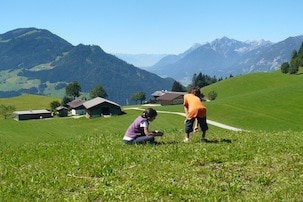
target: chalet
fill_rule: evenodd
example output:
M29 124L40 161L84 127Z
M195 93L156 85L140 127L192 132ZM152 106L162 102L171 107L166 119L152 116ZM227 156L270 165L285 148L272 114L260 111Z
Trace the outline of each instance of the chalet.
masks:
M68 103L67 104L69 111L71 111L71 114L74 115L85 115L86 111L84 106L83 105L84 102L87 102L84 100L74 100Z
M180 92L170 91L157 91L152 94L152 95L156 101L160 103L162 105L167 105L182 104L183 102L183 96L188 93L184 92Z
M51 111L45 110L31 110L27 111L15 111L13 114L14 119L18 121L23 120L38 119L51 118L52 116L52 115Z
M153 93L152 94L152 98L153 96L154 100L157 100L157 98L163 95L168 92L171 92L166 90L162 90L160 91L156 91Z
M122 114L121 106L118 104L109 100L100 97L96 97L96 98L87 101L82 105L85 107L86 111L86 117L89 118L99 117L103 116L105 117L107 116L118 115Z

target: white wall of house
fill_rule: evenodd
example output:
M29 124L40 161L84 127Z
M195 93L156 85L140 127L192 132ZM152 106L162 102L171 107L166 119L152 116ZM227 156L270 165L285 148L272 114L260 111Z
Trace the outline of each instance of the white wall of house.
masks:
M86 113L84 109L79 110L73 109L71 111L72 116L73 115L85 115Z

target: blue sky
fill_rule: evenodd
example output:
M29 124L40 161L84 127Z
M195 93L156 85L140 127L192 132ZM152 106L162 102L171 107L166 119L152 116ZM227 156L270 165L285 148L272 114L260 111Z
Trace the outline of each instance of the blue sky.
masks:
M285 39L290 36L303 35L303 17L302 12L303 4L302 0L214 0L0 0L0 34L18 28L34 27L48 30L73 44L98 45L105 51L109 53L150 54L176 54L183 53L195 43L205 43L224 36L241 41L262 39L277 42Z

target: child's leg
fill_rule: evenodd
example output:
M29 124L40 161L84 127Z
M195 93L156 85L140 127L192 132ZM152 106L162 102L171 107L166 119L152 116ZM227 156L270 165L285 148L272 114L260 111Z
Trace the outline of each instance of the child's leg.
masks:
M206 131L202 131L202 137L200 138L205 139L206 135Z
M208 126L206 121L206 117L202 118L198 118L198 121L202 132L201 139L206 139L206 131L208 130Z
M189 141L190 133L193 132L193 126L195 119L190 119L192 120L185 120L185 140L183 141Z
M155 141L155 140L154 136L144 136L146 135L138 137L134 140L133 141L134 144L141 144L150 143L154 143Z

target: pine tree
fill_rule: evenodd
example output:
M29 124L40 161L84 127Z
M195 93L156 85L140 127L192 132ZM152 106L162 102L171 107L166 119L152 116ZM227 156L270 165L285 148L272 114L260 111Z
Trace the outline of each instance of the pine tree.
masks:
M184 86L179 82L178 81L174 81L172 88L172 91L178 92L182 92L186 91Z

